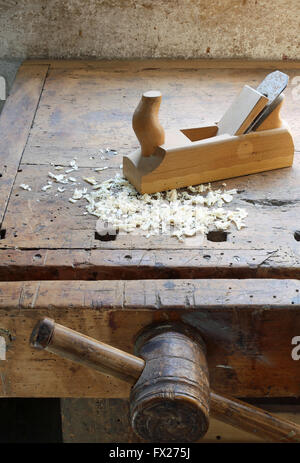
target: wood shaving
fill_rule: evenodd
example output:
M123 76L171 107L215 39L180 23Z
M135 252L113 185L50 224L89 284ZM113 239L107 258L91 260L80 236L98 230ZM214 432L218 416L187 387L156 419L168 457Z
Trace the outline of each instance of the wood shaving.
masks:
M117 155L118 154L117 150L109 148L108 146L105 150L106 153L110 153L114 155ZM102 151L101 149L100 151Z
M75 158L71 160L69 164L71 168L72 167L74 170L78 170L78 166L76 162Z
M64 184L68 183L68 179L66 179L64 174L60 174L56 175L51 172L50 173L49 171L48 176L51 178L55 180L55 182L59 183L63 183Z
M29 185L25 184L20 184L20 188L22 188L24 190L31 191L31 187Z
M94 169L95 172L98 172L108 169L108 166L105 167L97 168Z
M70 173L75 170L78 170L78 166L76 162L75 157L74 159L70 161L69 165L71 168L66 170L65 172L66 174Z
M185 236L193 236L198 233L205 234L211 229L226 230L233 224L240 230L243 226L247 212L243 209L229 210L222 207L224 203L228 203L232 200L236 190L225 191L220 189L212 191L210 184L201 185L159 193L140 195L128 181L117 173L115 177L97 185L97 189L82 196L89 202L86 208L89 213L99 217L103 221L107 222L113 227L128 233L137 231L148 238L152 235L169 234L176 237L182 241Z
M80 199L84 196L83 195L87 193L87 188L85 188L81 190L77 189L76 188L73 194L72 198L76 200Z
M92 185L96 185L97 184L97 180L95 178L91 177L83 177L83 180Z
M42 189L42 191L46 191L51 188L52 188L52 184L49 184L48 182L48 184L44 186L40 189Z

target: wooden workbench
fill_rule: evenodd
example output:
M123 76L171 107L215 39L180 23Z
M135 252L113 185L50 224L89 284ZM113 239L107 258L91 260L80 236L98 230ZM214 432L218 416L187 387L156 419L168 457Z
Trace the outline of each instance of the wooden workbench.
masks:
M217 391L240 397L300 397L300 363L291 358L292 338L300 335L300 174L299 82L292 79L300 73L300 64L287 62L193 61L159 61L130 62L62 61L28 61L22 65L0 118L0 218L0 333L7 341L7 360L0 362L0 396L5 397L77 397L128 398L129 386L119 380L110 378L44 352L33 351L28 342L31 331L37 319L47 315L64 325L131 352L136 332L154 320L180 319L199 328L207 344L211 386ZM229 208L241 207L247 210L246 227L239 231L233 228L212 238L196 236L181 242L168 236L150 237L119 235L112 241L100 241L95 234L96 217L84 214L86 201L71 204L68 200L74 189L67 185L67 192L54 196L53 190L42 191L49 171L58 173L50 163L66 166L76 156L79 170L70 174L76 177L91 176L93 167L110 167L96 174L99 180L106 180L121 171L122 155L136 148L138 143L131 128L131 117L142 92L154 88L161 90L163 97L160 119L165 129L218 121L243 84L256 86L268 72L277 68L289 73L290 81L282 114L289 124L296 144L294 167L225 181L228 189L235 188L239 191ZM101 160L97 152L107 147L117 150L119 155L108 154ZM20 189L22 183L31 186L31 192Z

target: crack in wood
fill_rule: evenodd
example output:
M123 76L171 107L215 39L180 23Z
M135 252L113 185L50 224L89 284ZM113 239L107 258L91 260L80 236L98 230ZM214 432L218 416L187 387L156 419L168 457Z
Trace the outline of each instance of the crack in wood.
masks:
M273 252L271 252L269 256L268 256L262 261L257 265L258 268L262 266L264 264L273 256L274 256L275 253L278 252L278 249L274 250Z
M274 206L278 207L283 206L296 204L300 202L300 200L298 199L292 200L288 200L268 199L245 199L241 198L240 200L254 205L265 206Z

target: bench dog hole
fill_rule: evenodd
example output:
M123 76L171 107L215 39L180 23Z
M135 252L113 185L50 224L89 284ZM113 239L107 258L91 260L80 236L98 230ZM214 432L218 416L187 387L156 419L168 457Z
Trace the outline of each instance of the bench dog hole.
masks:
M98 231L95 232L95 240L106 241L111 241L116 240L116 238L119 232L118 229L106 229L105 227L105 229Z
M300 240L300 230L298 230L294 232L294 236L295 240L299 242Z
M207 233L207 240L213 242L222 242L227 241L227 238L228 232L218 230L216 231L211 231Z

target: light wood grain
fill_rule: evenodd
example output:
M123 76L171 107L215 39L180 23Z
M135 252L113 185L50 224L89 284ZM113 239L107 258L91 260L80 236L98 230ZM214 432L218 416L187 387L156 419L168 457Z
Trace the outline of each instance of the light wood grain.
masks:
M151 155L157 146L159 146L163 144L165 140L165 133L163 128L160 124L158 118L158 114L161 101L161 93L157 91L148 91L143 94L139 104L136 109L133 115L132 125L135 133L141 144L141 155L146 157Z
M237 136L231 136L226 134L213 136L207 139L201 139L190 144L184 144L170 147L166 144L157 148L149 158L144 158L138 150L123 158L123 174L135 187L141 193L151 193L221 180L291 166L294 158L294 146L292 137L287 126L283 124L281 127Z
M282 108L284 101L284 95L282 94L277 98L279 98L279 102L278 104L263 121L257 128L256 131L260 131L267 130L274 128L278 128L281 127L284 122L281 118L280 111Z

